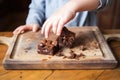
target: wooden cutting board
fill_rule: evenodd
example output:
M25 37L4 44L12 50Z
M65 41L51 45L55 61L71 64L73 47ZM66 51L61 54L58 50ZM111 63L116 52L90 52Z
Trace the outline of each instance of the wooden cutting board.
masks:
M75 52L76 54L80 54L81 53L85 55L84 57L80 57L79 59L73 59L65 58L62 56L55 56L39 54L37 52L37 46L42 39L44 39L44 36L40 34L40 31L39 31L35 33L31 32L27 32L19 35L12 35L14 36L10 38L6 37L0 37L0 43L4 43L8 45L9 48L8 49L5 57L3 61L3 65L5 69L101 69L110 68L114 68L117 66L117 62L110 49L106 41L98 28L99 27L81 27L83 28L77 27L69 27L68 29L76 33L76 37L74 45L74 47L70 49L71 48L65 48L63 49L63 53L68 56L71 50ZM90 45L86 46L90 49L83 51L82 51L79 49L81 44L82 44L82 41L87 42L85 43ZM93 49L91 45L89 44L96 42L97 42L99 47L98 49ZM56 38L56 36L54 34L50 33L50 35L49 39L51 40L55 40ZM86 37L86 39L83 38Z

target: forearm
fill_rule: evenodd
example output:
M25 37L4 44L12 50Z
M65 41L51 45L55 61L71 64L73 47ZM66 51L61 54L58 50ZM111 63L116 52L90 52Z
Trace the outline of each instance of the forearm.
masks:
M69 5L71 10L77 12L86 11L87 10L88 11L97 9L97 8L99 4L99 0L71 0L65 5L68 6Z

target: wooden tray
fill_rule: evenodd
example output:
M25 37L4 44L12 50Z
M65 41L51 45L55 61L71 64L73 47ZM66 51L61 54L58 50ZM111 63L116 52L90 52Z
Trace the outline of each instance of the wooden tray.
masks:
M76 33L76 38L75 42L77 43L72 50L76 52L74 53L80 53L79 46L80 43L79 42L81 38L83 35L80 35L83 33L87 34L85 35L84 36L88 37L88 40L96 40L99 44L99 49L98 49L95 51L92 50L92 49L86 52L84 52L82 53L86 55L86 57L81 57L79 60L75 59L71 59L55 56L46 55L42 55L37 53L37 46L40 41L40 40L44 38L44 36L40 34L40 31L39 31L35 33L31 32L27 32L19 35L12 35L14 36L9 38L7 37L0 37L0 43L4 43L8 45L9 48L8 49L5 57L3 61L3 65L5 69L101 69L114 68L117 66L117 62L110 49L106 41L100 31L97 27L81 27L83 28L77 27L69 27L68 29ZM66 48L62 51L66 54L69 53L71 49L67 48ZM57 37L51 33L49 39L55 40L54 39ZM108 36L107 37L108 39Z

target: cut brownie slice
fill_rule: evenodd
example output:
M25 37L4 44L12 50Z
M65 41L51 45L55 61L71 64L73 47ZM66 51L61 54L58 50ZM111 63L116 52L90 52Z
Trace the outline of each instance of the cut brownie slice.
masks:
M73 45L75 38L75 33L69 30L65 27L64 27L61 34L57 39L57 40L59 44L59 46L72 48L73 46Z
M58 45L57 41L47 40L45 39L41 41L38 45L38 53L40 54L53 55L54 55L57 50L58 52Z

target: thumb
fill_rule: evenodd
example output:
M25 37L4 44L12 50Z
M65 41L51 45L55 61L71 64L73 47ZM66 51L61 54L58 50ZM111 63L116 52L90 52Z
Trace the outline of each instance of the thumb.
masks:
M35 32L38 30L38 26L34 25L32 31Z

